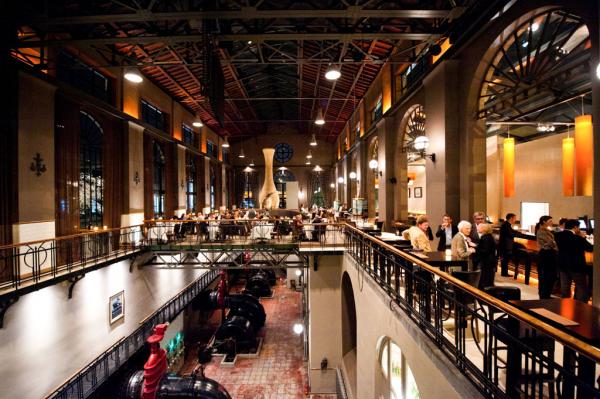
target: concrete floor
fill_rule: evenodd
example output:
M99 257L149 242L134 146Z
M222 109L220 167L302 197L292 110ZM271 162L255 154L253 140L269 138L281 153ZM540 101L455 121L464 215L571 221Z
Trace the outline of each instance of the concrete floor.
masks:
M3 327L0 331L0 398L37 399L46 395L120 339L128 335L138 327L140 322L189 284L203 274L206 270L167 270L148 267L129 273L129 261L123 261L90 273L75 285L72 299L67 299L68 284L64 283L46 288L24 296L7 311ZM125 317L112 325L109 322L108 305L109 297L121 291L125 292Z

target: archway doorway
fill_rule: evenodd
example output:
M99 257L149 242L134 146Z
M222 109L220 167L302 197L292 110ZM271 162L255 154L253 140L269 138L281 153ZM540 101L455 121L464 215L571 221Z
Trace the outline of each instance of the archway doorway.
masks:
M426 172L425 151L427 147L428 140L425 128L426 116L423 105L417 104L407 110L402 125L402 141L400 168L406 164L406 175L400 184L406 190L401 190L401 193L404 197L402 202L406 202L407 219L412 219L427 212L426 205L426 187L427 179Z
M357 320L354 293L351 280L347 272L344 272L342 279L342 355L343 361L349 381L349 385L355 395L357 391Z

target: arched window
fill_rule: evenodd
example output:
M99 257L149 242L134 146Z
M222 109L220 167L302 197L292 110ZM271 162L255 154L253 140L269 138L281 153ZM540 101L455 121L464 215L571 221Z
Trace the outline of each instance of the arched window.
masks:
M103 131L98 122L91 116L87 113L82 111L80 114L80 165L79 188L80 228L87 229L97 226L102 226L103 222L103 176L102 163Z
M286 183L290 181L295 181L295 177L289 170L285 169L279 169L274 175L275 184L277 189L279 193L279 209L286 209L286 198L287 200L286 191Z
M154 140L153 149L153 165L153 209L155 217L159 217L164 215L165 207L166 179L166 162L163 145L155 141Z
M216 172L214 166L210 166L210 206L211 210L217 209L216 208Z
M380 345L379 362L379 368L386 385L382 392L389 394L384 396L393 399L417 399L420 397L417 385L411 370L407 363L405 358L400 348L393 341L388 338L384 338Z
M187 180L186 187L186 207L188 212L196 212L196 185L197 177L196 164L194 158L191 154L186 152L186 176Z
M426 116L422 105L416 105L409 113L404 130L404 147L408 152L408 162L410 163L418 160L422 158L422 154L415 150L414 147L415 140L419 137L426 136L425 126Z

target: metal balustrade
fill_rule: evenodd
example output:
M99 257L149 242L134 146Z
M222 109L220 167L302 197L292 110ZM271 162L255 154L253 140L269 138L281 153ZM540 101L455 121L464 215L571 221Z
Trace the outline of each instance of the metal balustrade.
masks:
M350 226L345 226L346 250L360 269L364 270L455 365L485 397L496 398L587 398L600 397L599 374L600 350L549 324L462 281L411 254L397 249Z
M86 366L73 375L63 384L46 397L53 399L83 399L88 397L115 372L137 351L142 348L153 329L156 325L174 320L177 316L192 300L212 283L218 277L218 270L208 271L183 289L154 313L141 322L139 327L132 333L119 341L97 357Z

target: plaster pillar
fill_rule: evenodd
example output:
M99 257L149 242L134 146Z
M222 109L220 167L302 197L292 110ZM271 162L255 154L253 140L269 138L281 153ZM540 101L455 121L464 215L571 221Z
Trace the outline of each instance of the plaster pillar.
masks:
M463 174L467 179L471 169L464 165L465 159L461 155L461 149L468 147L465 136L459 137L458 131L457 86L457 61L444 61L424 79L425 98L426 132L429 142L428 154L434 153L436 157L435 163L427 157L426 162L426 211L433 226L442 218L443 214L448 213L456 220L467 218L467 214L461 214L459 185ZM485 148L482 155L485 163ZM485 191L481 195L485 196Z
M18 157L17 166L18 214L12 229L13 243L24 242L55 238L55 143L54 139L55 123L55 93L56 87L42 80L24 73L18 73L18 96L17 145L16 149ZM31 170L32 166L39 169Z
M144 219L144 159L143 155L144 149L143 142L144 128L134 122L128 121L128 133L127 178L127 184L126 188L127 194L124 198L128 198L128 211L121 216L121 227L130 226L142 224Z
M205 184L205 195L203 208L210 207L210 160L207 156L203 159L204 163L204 170L205 176L204 180Z
M349 193L348 162L348 156L346 155L342 161L342 171L341 175L344 179L344 183L340 184L340 188L342 192L341 200L344 205L345 203L348 209L352 206L350 197Z
M389 179L394 176L395 150L394 145L395 141L393 136L394 132L392 128L393 124L384 118L377 124L378 146L378 168L380 173L379 178L378 201L379 206L378 221L384 221L384 228L391 232L394 216L394 194L393 185Z

